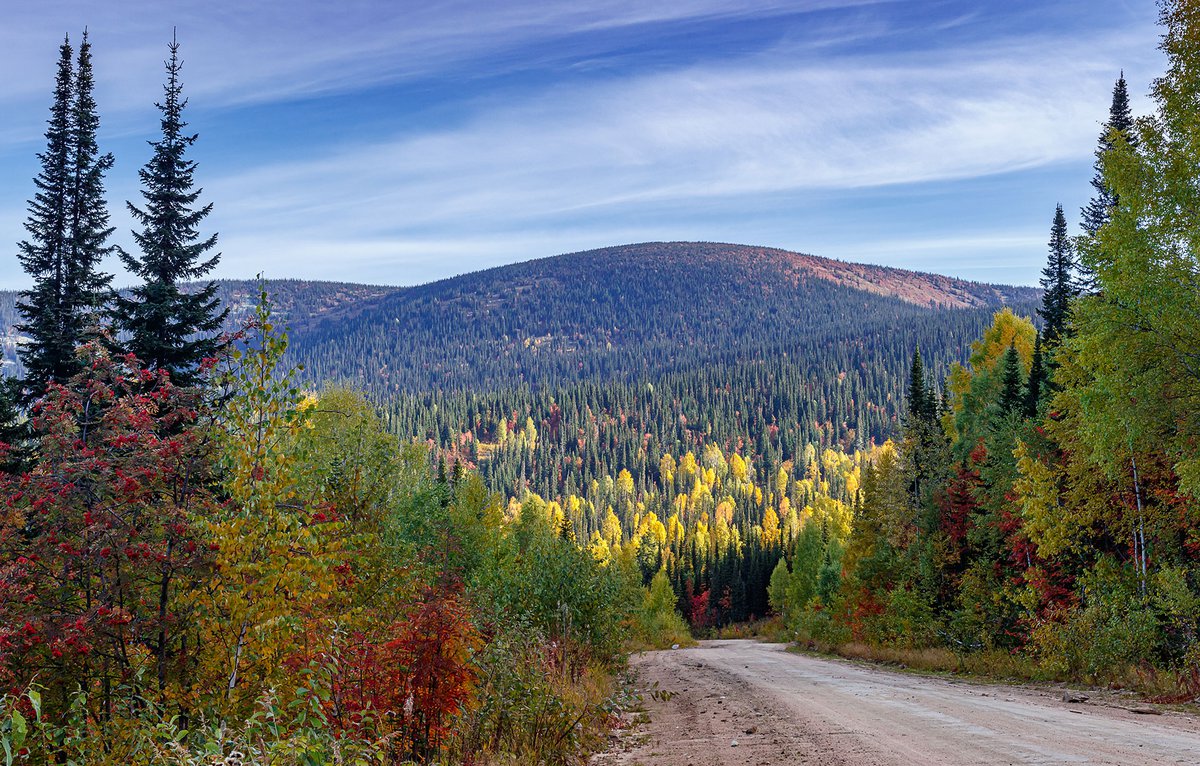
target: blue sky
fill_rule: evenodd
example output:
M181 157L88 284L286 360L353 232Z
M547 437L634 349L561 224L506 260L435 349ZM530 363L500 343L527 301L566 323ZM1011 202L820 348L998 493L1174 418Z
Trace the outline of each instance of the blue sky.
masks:
M214 208L207 230L220 232L221 277L265 276L413 284L504 263L610 245L652 240L706 240L761 245L996 282L1034 283L1044 262L1050 222L1057 201L1073 220L1090 194L1091 161L1116 76L1124 68L1136 111L1146 113L1150 81L1163 70L1153 2L1128 0L803 0L389 1L48 0L5 8L0 48L0 243L0 288L27 284L14 254L41 147L59 41L88 27L93 45L103 149L117 155L107 186L119 245L132 246L124 200L137 198L137 170L149 156L167 42L177 26L200 183Z

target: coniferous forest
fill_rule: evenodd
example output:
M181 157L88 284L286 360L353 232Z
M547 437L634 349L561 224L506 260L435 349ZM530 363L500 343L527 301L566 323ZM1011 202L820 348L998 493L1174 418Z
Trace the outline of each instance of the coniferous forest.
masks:
M63 40L18 259L32 286L0 297L0 321L8 328L0 416L0 734L6 763L151 764L580 763L599 746L626 701L616 676L630 650L685 644L758 619L810 649L1008 678L1133 686L1167 703L1200 697L1200 307L1200 143L1200 8L1191 0L1170 0L1162 14L1167 72L1150 86L1154 114L1134 116L1124 75L1116 81L1096 150L1091 202L1078 212L1048 208L1046 262L1039 289L990 285L756 247L688 242L635 244L537 260L409 288L292 281L211 281L221 257L193 150L179 42L169 43L157 125L139 176L134 253L114 245L104 186L114 158L101 151L89 37ZM137 284L115 286L104 259L119 259Z

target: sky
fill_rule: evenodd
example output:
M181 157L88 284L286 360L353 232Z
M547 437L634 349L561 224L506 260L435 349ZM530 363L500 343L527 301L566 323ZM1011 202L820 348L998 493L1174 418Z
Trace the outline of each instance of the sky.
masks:
M157 131L164 61L174 28L180 47L198 184L213 208L202 233L218 232L222 259L213 276L318 279L409 285L533 258L643 241L693 240L772 246L822 256L1012 284L1035 284L1044 265L1054 205L1061 203L1073 225L1090 194L1093 156L1119 72L1127 77L1135 113L1150 113L1150 82L1164 70L1155 3L1147 0L454 0L433 3L410 0L45 0L31 4L0 0L5 6L0 39L0 289L30 284L15 256L44 138L59 42L87 30L93 47L101 147L117 158L106 182L117 244L134 251L126 201L140 199L137 175ZM120 285L133 283L114 257L106 266Z

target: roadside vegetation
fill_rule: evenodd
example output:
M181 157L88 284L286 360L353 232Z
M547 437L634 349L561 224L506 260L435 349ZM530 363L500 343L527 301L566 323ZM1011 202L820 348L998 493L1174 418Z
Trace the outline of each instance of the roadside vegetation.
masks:
M1168 72L1153 85L1157 115L1133 120L1123 79L1115 87L1110 119L1097 150L1096 200L1084 211L1084 235L1070 238L1061 205L1053 219L1039 323L1004 310L971 349L970 363L955 367L939 393L914 354L903 434L873 457L865 471L849 534L805 528L771 577L770 601L799 641L840 654L985 675L1134 687L1161 701L1190 701L1200 696L1200 452L1197 448L1200 380L1194 361L1200 342L1197 242L1200 221L1192 204L1200 157L1195 135L1200 86L1195 40L1200 39L1200 17L1193 2L1169 2L1163 11Z

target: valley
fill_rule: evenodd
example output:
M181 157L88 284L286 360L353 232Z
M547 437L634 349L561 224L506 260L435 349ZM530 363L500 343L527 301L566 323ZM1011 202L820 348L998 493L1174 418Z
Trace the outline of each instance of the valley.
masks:
M5 766L631 766L1186 764L1200 750L1200 119L1200 0L1160 0L1157 29L1139 3L763 2L247 3L107 4L65 0L8 13L0 168L0 234L13 244L0 293L0 762ZM1150 92L1131 99L1126 73Z

